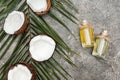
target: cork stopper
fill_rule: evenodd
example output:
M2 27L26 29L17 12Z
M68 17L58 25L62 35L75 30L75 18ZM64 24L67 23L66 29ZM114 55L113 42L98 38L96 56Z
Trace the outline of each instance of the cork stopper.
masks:
M83 20L82 25L87 25L88 24L87 20Z
M108 31L106 30L105 29L102 33L103 36L108 36Z
M83 29L85 27L91 27L91 26L88 22L87 20L83 20L82 22L83 23L79 25L80 29Z

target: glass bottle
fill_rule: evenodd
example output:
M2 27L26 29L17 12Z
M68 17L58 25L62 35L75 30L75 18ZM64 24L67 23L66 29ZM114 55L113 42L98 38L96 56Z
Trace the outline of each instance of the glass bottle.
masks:
M82 45L82 47L88 48L93 47L94 43L94 31L90 24L89 24L85 19L80 27L80 37Z
M96 42L95 42L93 51L92 55L103 58L105 58L106 53L108 46L109 43L107 30L105 30L98 36L97 37Z

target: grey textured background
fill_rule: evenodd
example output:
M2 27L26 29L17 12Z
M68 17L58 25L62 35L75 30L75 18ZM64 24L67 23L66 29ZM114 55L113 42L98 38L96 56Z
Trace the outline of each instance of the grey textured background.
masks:
M66 21L66 23L75 35L77 39L74 39L73 36L72 37L68 31L67 31L60 25L55 21L53 20L48 16L45 17L48 21L53 27L73 50L75 50L81 56L75 55L70 55L73 61L78 67L72 67L61 59L61 58L58 59L65 68L72 76L73 77L68 80L120 80L120 41L120 0L71 0L79 10L79 13L75 13L75 12L71 10L79 20L81 22L85 19L92 25L94 29L95 35L98 35L102 30L107 29L109 33L110 43L108 53L105 60L101 59L99 59L91 55L92 51L92 49L88 49L82 48L79 38L79 29L78 25L74 24L68 20L63 16L59 14L57 15L62 18L65 23ZM4 59L0 61L1 65L3 63L6 58L6 56ZM7 52L10 53L11 51Z
M69 23L65 18L65 20L70 27L72 31L73 31L77 38L77 42L73 37L70 37L68 33L67 35L64 31L65 35L62 35L68 43L73 49L74 50L80 54L80 56L75 56L77 55L71 56L73 60L78 67L79 68L75 68L67 67L65 68L72 74L73 78L69 80L120 80L120 0L72 0L72 1L76 6L79 10L79 14L76 14L76 15L79 19L80 22L85 19L92 25L94 29L95 35L98 35L102 30L107 29L109 33L110 43L108 53L105 60L99 59L91 55L92 51L92 49L86 49L81 47L81 44L79 40L79 30L78 25L74 25ZM68 40L66 40L66 35L67 37L68 35ZM66 64L65 62L64 65ZM59 31L59 28L58 29Z
M78 68L72 70L72 71L70 70L71 73L73 73L73 77L75 78L70 80L120 80L120 45L120 26L120 0L73 0L74 3L79 10L79 14L77 15L76 15L79 19L80 21L84 19L88 20L93 26L95 33L95 35L98 35L103 29L107 29L109 32L110 44L108 52L108 55L106 56L106 60L101 60L96 58L91 55L92 49L85 49L80 46L81 45L76 43L79 43L79 38L78 36L78 41L72 41L71 45L74 46L74 50L76 47L76 50L79 54L80 52L81 57L74 56L73 60L78 66ZM79 32L78 29L74 31L77 37ZM73 44L75 45L72 45Z

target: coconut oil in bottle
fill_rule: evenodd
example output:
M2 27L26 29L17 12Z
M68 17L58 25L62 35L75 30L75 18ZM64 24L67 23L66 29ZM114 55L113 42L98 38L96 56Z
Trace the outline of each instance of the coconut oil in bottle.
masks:
M97 37L95 44L94 42L94 47L92 55L102 58L105 58L106 53L108 46L109 43L107 30L105 30L98 36Z
M94 43L94 31L90 24L89 24L85 19L80 27L80 37L82 45L82 47L88 48L93 47Z

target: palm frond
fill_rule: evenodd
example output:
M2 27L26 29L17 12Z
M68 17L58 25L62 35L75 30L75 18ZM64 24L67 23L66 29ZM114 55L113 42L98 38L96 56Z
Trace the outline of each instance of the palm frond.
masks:
M71 50L69 46L65 43L55 30L48 24L44 17L45 16L38 16L30 10L28 6L26 4L25 0L1 0L0 3L0 8L1 6L0 13L0 20L2 21L11 11L16 10L22 11L26 14L29 19L29 25L26 31L22 34L18 36L14 35L7 35L1 28L0 33L0 43L2 43L2 45L0 47L0 60L4 58L8 51L11 47L13 48L13 50L11 54L4 64L0 67L0 80L5 80L5 77L6 71L10 65L12 65L19 62L24 62L28 63L32 65L36 68L37 74L37 80L61 80L61 76L62 77L67 80L71 76L63 67L60 63L61 62L57 61L55 57L53 57L47 61L41 63L33 61L29 55L29 49L28 51L29 45L28 47L30 39L36 35L43 34L49 35L51 37L56 41L57 45L56 49L54 53L65 60L67 62L72 66L76 66L72 61L70 57L67 54L67 53L76 54L73 50ZM52 4L52 8L48 14L51 18L55 20L64 27L72 34L72 33L67 25L62 20L62 19L55 14L52 9L54 9L59 13L64 16L71 21L71 22L76 23L77 19L70 11L66 9L64 5L66 4L76 11L76 9L72 3L68 0L51 0ZM16 42L15 46L13 47L10 45L12 45ZM65 2L65 4L61 4L64 2ZM67 76L64 75L66 74Z
M6 15L16 8L17 4L19 4L20 0L10 0L8 4L5 4L8 2L6 1L1 4L4 6L0 6L4 8L1 10L0 11L0 19L1 21L4 17L5 18ZM7 5L7 6L6 7L6 5Z

